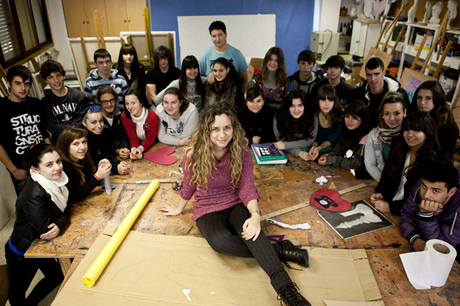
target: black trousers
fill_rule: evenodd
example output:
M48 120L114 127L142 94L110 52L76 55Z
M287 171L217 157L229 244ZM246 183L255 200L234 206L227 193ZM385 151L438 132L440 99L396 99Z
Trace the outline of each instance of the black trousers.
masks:
M38 305L38 303L42 300L64 280L63 274L59 264L55 259L43 259L25 258L22 256L18 255L11 250L7 242L5 246L5 254L7 261L7 265L10 271L10 277L9 300L12 306ZM27 298L24 296L38 269L41 270L45 277L39 281Z
M196 222L201 233L210 245L212 249L219 253L232 256L241 257L252 257L256 259L259 264L269 277L272 285L277 293L283 286L292 284L292 281L282 265L272 245L262 231L256 241L250 240L246 240L241 236L243 223L251 216L247 208L242 204L238 204L228 209L221 211L207 214L199 218Z

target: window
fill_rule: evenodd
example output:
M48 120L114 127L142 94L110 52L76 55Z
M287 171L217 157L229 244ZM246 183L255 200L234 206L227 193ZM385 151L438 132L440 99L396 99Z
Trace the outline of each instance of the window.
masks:
M1 51L0 60L0 64L5 68L12 66L23 59L48 46L51 42L51 35L48 22L44 0L0 0L0 47Z

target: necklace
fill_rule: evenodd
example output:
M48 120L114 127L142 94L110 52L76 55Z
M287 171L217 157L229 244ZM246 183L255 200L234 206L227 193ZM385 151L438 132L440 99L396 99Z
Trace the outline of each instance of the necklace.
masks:
M327 127L329 127L330 123L330 118L326 117L323 113L324 112L320 112L319 117L320 121L324 124L321 125L326 128Z
M126 70L125 68L125 72L129 79L131 76L131 70Z

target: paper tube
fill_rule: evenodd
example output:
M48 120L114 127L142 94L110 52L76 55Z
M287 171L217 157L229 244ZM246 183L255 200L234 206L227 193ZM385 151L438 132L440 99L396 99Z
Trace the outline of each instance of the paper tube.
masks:
M427 241L424 251L418 252L413 252L400 255L402 262L409 280L416 290L429 289L433 286L438 287L443 286L446 282L456 257L457 252L454 247L444 241L436 239Z
M82 280L85 285L92 287L95 283L115 252L142 211L147 203L159 186L159 180L153 180L120 225L109 241L85 274Z

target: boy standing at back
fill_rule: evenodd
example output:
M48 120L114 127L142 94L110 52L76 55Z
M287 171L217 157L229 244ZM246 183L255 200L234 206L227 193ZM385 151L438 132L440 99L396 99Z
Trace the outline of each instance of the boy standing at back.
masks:
M299 67L299 71L296 72L291 76L289 78L291 85L291 90L303 90L306 94L308 99L310 99L310 95L315 84L320 82L313 70L315 66L316 62L316 57L315 53L309 50L303 50L298 56L297 63Z
M14 65L7 72L7 83L10 93L8 97L0 98L0 103L2 110L0 113L0 161L3 163L10 173L17 194L18 196L20 192L19 183L28 177L26 170L23 165L23 155L25 150L32 145L44 142L51 144L44 122L43 108L40 101L36 98L28 97L29 90L31 85L32 75L28 68L20 65Z
M235 48L227 43L227 33L225 24L221 21L213 21L209 27L209 31L214 45L205 50L198 59L199 64L200 74L208 77L208 82L212 84L214 81L214 74L212 71L215 59L222 57L225 58L231 62L239 74L241 79L243 92L246 93L248 84L248 65L241 51Z
M460 209L459 170L449 163L436 161L425 167L422 176L413 186L409 197L401 211L401 220L400 225L402 236L410 241L416 251L423 251L427 240L434 239L442 240L454 246L457 250L457 261L459 260L460 250Z
M87 97L95 97L98 90L102 85L108 85L112 87L118 95L119 101L121 104L123 101L123 97L128 88L128 84L122 75L118 75L118 70L112 68L111 54L107 50L103 49L97 49L94 54L94 60L96 68L91 71L89 76L86 80L85 86L84 90Z
M55 144L59 135L67 126L78 126L81 122L81 120L77 109L78 101L84 98L85 94L81 91L64 85L65 71L63 67L59 62L52 60L48 60L41 66L41 76L50 87L51 91L41 100L44 106L46 127L52 135L53 144L54 142Z
M335 89L340 103L342 107L345 107L348 102L349 102L353 88L352 86L346 83L345 79L341 77L341 73L343 72L345 67L345 61L341 56L337 55L328 58L325 64L325 67L328 77L315 85L312 91L311 96L313 102L320 87L326 84L332 85Z

